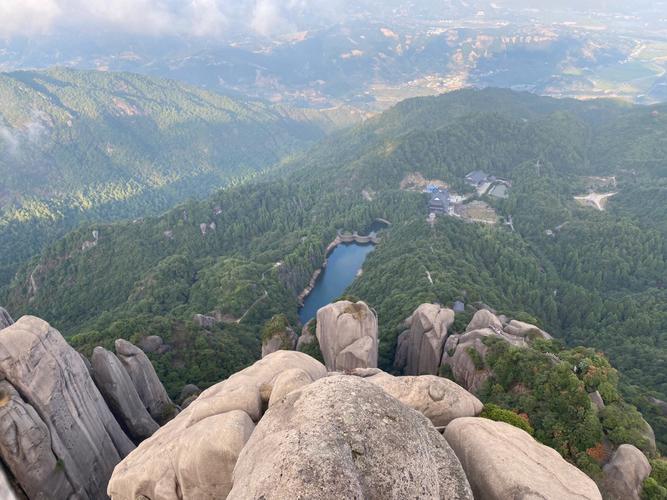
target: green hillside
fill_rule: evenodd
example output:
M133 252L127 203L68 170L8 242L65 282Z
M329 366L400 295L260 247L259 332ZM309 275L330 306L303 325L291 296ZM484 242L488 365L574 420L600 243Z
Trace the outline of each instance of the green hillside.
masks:
M130 74L76 71L57 69L41 72L24 71L0 74L0 245L0 286L8 280L17 263L31 256L45 244L83 220L107 220L155 214L190 197L203 197L232 181L244 178L275 163L321 138L328 132L359 118L343 110L321 112L274 107L260 102L227 97L175 82Z
M186 381L209 385L258 357L262 325L276 313L284 313L296 325L297 296L324 259L324 250L339 229L363 231L379 216L393 222L349 292L369 302L379 313L381 367L390 368L401 323L421 302L482 302L513 317L533 318L567 346L583 345L605 353L619 370L621 391L648 416L663 447L667 444L667 419L649 403L648 396L667 399L667 292L666 163L667 107L633 107L622 103L562 101L503 91L467 91L408 101L354 129L338 133L271 173L219 192L205 201L191 201L160 216L129 223L88 226L67 235L21 269L3 301L13 314L33 313L57 325L84 353L120 337L136 340L151 334L161 335L174 349L152 358L169 390L175 394ZM405 182L416 174L447 183L454 192L471 196L470 201L486 203L499 219L496 225L465 222L465 217L439 217L433 225L427 221L426 196ZM479 169L511 181L508 198L477 197L463 179L467 172ZM593 191L614 191L603 212L577 201L575 197ZM214 328L202 329L192 321L196 313L213 315L222 319ZM587 440L582 439L572 454L578 456ZM97 242L92 240L92 230L99 230Z

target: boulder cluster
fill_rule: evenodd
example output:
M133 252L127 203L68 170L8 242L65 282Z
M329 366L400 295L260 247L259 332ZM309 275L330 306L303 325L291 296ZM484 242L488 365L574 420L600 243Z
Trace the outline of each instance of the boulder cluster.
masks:
M449 311L433 304L422 305L406 323L403 360L417 373L396 377L377 368L377 316L365 303L343 301L323 307L317 314L316 338L321 350L324 364L299 351L279 350L267 354L255 364L202 392L188 407L149 438L117 466L107 490L113 500L203 498L254 499L311 498L386 498L497 499L516 498L601 499L597 484L554 451L534 440L528 433L507 424L478 417L484 407L475 395L448 379L436 376L453 317ZM416 355L410 347L418 346Z
M278 333L283 349L274 350L272 345L259 361L202 392L192 384L184 387L181 399L188 402L179 409L169 398L144 352L127 341L117 340L114 353L97 346L89 363L68 345L60 334L41 319L26 316L0 332L0 498L64 498L128 500L336 498L382 499L429 498L461 500L523 498L564 499L603 499L596 482L518 427L480 417L484 406L471 390L479 386L474 359L465 362L462 354L472 347L483 357L484 336L496 336L520 346L533 336L548 337L547 333L533 326L500 318L485 310L477 312L464 334L451 334L454 313L435 304L422 304L407 321L397 349L396 362L406 375L396 376L377 369L378 341L377 315L365 303L343 301L323 307L317 314L316 336L325 364L294 348L298 342L287 331ZM605 468L602 488L605 498L637 498L651 467L642 453L632 446L623 445ZM462 385L436 375L444 362L461 376Z
M25 316L14 323L3 308L0 315L3 327L0 331L0 498L12 498L6 491L16 491L30 499L94 499L105 498L108 481L116 465L135 449L135 444L148 437L177 412L177 407L170 401L146 355L127 341L119 340L115 346L118 356L100 347L95 349L90 362L69 346L61 334L44 321L35 317Z

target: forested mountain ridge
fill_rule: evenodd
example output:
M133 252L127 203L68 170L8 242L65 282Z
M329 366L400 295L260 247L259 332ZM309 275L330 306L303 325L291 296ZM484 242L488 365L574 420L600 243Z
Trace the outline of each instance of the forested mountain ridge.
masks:
M53 69L46 71L23 71L0 74L0 283L7 282L17 263L38 251L42 245L83 220L108 220L155 214L190 196L203 197L229 182L252 174L311 144L332 130L361 118L342 109L325 111L289 109L261 102L216 94L175 82L128 74Z
M667 118L665 106L637 107L606 101L564 101L488 89L410 100L354 129L339 133L265 177L220 192L203 202L190 202L160 216L129 223L89 226L69 234L19 271L3 301L14 314L33 313L55 324L84 352L120 337L137 341L150 334L160 334L174 349L152 358L171 393L188 381L207 386L258 357L262 324L281 311L296 325L297 296L324 259L324 251L339 229L364 231L378 216L393 222L349 291L370 304L379 314L381 367L390 367L402 322L420 303L482 302L513 317L530 318L567 344L589 346L605 352L620 371L623 392L645 412L664 447L667 421L649 402L649 397L666 399L667 266L665 165ZM429 225L424 193L400 187L407 175L417 172L427 179L440 179L457 192L473 194L462 178L476 168L512 181L508 199L480 196L505 221L512 220L513 226L469 224L455 217L441 217ZM582 205L573 197L587 193L593 183L608 183L615 192L602 212ZM204 328L191 319L198 313L220 319L214 326ZM94 245L90 244L93 229L99 234Z

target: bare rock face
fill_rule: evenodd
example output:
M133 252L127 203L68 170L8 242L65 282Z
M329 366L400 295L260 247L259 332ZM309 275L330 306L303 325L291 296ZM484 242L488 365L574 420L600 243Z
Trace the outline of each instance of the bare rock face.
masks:
M487 348L483 341L485 337L500 337L492 329L483 329L468 332L457 337L459 342L448 344L444 352L442 360L442 364L450 367L454 380L464 388L473 393L477 393L487 379L490 375L490 371L484 364Z
M199 326L203 328L212 328L216 325L217 321L215 317L199 314L195 314L193 318L194 322Z
M596 391L589 393L588 394L589 398L594 406L594 409L601 410L605 408L605 405L600 393L596 389Z
M3 424L11 419L16 425L3 434L2 455L23 489L41 488L49 492L46 498L59 498L61 491L66 499L71 489L77 497L85 499L103 498L107 482L116 464L135 447L119 426L91 378L79 354L67 344L59 332L38 318L25 316L16 323L0 332L0 378L6 378L5 390L9 395L3 406L12 415L2 419ZM20 467L29 475L24 477ZM58 475L54 469L63 471Z
M186 384L182 389L179 397L179 401L182 402L193 396L198 396L202 392L200 388L193 384Z
M231 488L232 472L238 456L255 428L251 418L244 412L237 409L220 414L211 416L188 427L186 431L167 437L168 433L160 436L158 448L155 442L144 442L117 467L109 484L108 493L112 499L134 500L138 498L145 498L171 500L192 498L225 499Z
M434 426L439 427L446 426L454 419L466 416L478 416L483 409L483 404L473 395L450 380L432 375L396 377L383 373L365 379L380 387L387 393L409 407L418 411L431 420Z
M502 331L503 325L500 319L493 313L486 309L482 309L477 311L468 325L465 332L487 328L494 328Z
M150 415L158 424L162 425L171 419L178 413L178 409L172 402L158 377L152 364L144 352L133 344L123 339L116 339L115 346L117 355L132 381L141 400Z
M300 369L313 380L327 376L326 368L321 363L302 353L291 351L277 351L227 379L202 392L187 408L146 440L117 467L109 484L108 493L114 500L134 500L143 496L153 499L207 498L213 499L225 498L231 487L232 471L237 457L253 430L255 421L259 420L281 373L293 369Z
M0 455L9 468L14 478L22 487L29 498L67 498L75 492L75 488L67 477L62 467L57 467L58 458L51 447L51 435L47 426L32 406L26 403L8 381L0 381ZM6 498L0 493L0 498Z
M294 390L301 388L313 382L313 381L309 374L300 368L293 368L284 371L276 377L269 400L269 408L281 400L288 394Z
M536 326L531 324L515 320L511 320L508 325L504 329L505 333L517 337L526 338L530 339L532 337L547 339L552 339L553 337L549 334Z
M321 308L317 314L317 321L316 334L328 371L342 371L357 368L376 367L378 354L378 326L376 314L363 302L340 301Z
M339 374L327 377L292 392L276 405L272 406L258 425L241 454L235 468L233 487L227 499L263 499L306 498L314 500L336 498L393 499L413 498L472 499L470 487L457 459L445 440L422 415L403 405L379 388L361 378Z
M133 440L139 442L151 436L159 427L147 411L137 392L133 383L119 359L111 352L101 347L96 347L91 357L91 362L93 378L97 386L104 397L112 412Z
M435 304L422 304L415 311L411 317L406 320L406 324L410 328L400 336L397 348L397 354L395 360L396 368L403 369L404 375L437 375L448 331L454 321L455 314L451 309L447 309Z
M651 467L649 462L643 453L633 445L623 444L617 449L609 463L604 466L603 473L602 488L605 494L605 498L609 500L640 500L644 480L651 474Z
M578 469L564 460L558 452L537 442L526 432L503 422L497 422L482 418L465 417L454 420L447 426L445 437L460 460L472 487L475 497L493 500L504 500L510 498L530 498L549 500L590 499L601 500L601 495L595 482Z
M316 341L316 337L312 334L310 330L310 326L313 320L310 321L304 325L302 329L301 334L298 338L296 348L297 351L302 351L306 346L311 344Z
M264 357L279 350L295 350L296 348L298 339L296 334L293 329L288 327L281 331L276 333L268 339L262 342L262 357Z
M15 323L14 322L12 318L9 314L4 308L0 307L0 330L1 330Z

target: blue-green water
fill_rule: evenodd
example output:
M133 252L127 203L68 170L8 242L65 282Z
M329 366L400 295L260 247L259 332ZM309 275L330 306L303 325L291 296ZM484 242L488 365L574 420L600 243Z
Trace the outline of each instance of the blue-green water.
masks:
M299 317L302 325L317 315L317 310L343 294L345 290L354 280L362 266L368 254L373 251L375 245L350 243L338 245L331 253L328 258L327 266L318 279L313 290L306 298L303 306L299 311Z

